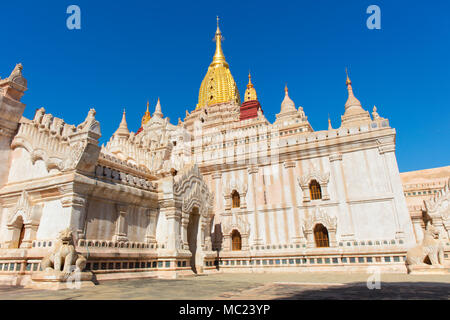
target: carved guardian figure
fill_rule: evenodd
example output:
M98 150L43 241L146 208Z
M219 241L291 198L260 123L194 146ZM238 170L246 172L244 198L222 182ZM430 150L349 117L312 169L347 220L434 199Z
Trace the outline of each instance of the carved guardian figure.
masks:
M71 273L73 270L72 266L75 265L75 271L80 272L84 269L87 259L81 255L77 253L73 244L72 233L70 229L65 229L58 234L58 239L52 252L45 257L41 262L41 268L46 272L62 272L67 275Z
M430 223L427 223L426 229L422 243L410 249L407 253L407 257L406 262L407 266L424 265L428 265L423 261L428 257L430 261L433 266L438 265L444 265L444 254L443 245L439 238L439 230Z

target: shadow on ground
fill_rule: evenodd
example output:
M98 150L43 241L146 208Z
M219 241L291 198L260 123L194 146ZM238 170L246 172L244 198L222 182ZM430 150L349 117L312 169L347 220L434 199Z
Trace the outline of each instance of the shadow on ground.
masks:
M316 289L310 286L275 284L271 287L264 289L264 296L272 296L272 299L281 300L412 300L416 299L425 300L449 300L450 296L450 284L431 282L422 282L408 283L404 282L394 283L381 283L381 288L369 290L365 282L359 282L355 283L351 283L338 286L316 286Z

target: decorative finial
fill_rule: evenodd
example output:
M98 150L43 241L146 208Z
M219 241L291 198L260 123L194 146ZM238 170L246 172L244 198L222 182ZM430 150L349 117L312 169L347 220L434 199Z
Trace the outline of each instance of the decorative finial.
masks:
M285 87L285 93L288 94L288 87L286 82Z
M377 120L381 118L378 113L377 111L377 107L375 106L374 106L372 114L373 120Z
M347 66L346 69L346 77L347 75L346 85L351 85L352 83L349 77L348 70Z
M330 118L330 116L328 113L328 130L332 130L333 129L332 126Z
M222 50L222 46L221 43L224 39L221 33L219 26L219 19L217 16L217 29L215 35L214 40L216 43L216 52L215 52L211 66L218 65L224 65L224 66L228 67L228 65L226 61Z
M251 75L250 70L248 75L249 81L247 87L248 88L253 87L253 85L251 81Z

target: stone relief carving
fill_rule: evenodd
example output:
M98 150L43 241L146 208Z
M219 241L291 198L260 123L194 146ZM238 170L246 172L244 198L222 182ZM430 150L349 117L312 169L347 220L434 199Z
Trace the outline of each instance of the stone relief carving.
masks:
M450 178L443 189L435 195L433 199L425 201L425 206L427 213L432 220L434 226L441 232L441 236L446 239L450 239Z
M11 144L13 150L19 147L26 149L30 154L31 160L33 164L38 160L42 160L46 165L47 170L56 169L60 171L75 169L85 171L93 171L99 154L98 140L100 137L100 127L99 123L95 118L95 110L91 108L84 122L76 127L75 126L66 124L63 120L46 113L44 108L40 108L36 113L32 121L22 122L18 132Z
M182 197L182 212L190 212L194 206L197 206L201 215L205 217L210 216L213 205L213 195L209 191L207 184L205 183L197 165L194 165L189 168L184 170L184 172L179 176L175 177L174 188L174 195Z

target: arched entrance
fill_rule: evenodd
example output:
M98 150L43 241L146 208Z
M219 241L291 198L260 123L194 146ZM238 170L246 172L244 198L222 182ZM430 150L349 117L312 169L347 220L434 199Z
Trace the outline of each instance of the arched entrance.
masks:
M197 207L194 207L191 213L189 218L189 222L187 228L187 238L189 249L192 255L190 259L190 264L191 268L194 273L197 273L196 264L196 256L198 243L199 229L199 224L200 216Z
M25 238L26 234L26 229L23 217L21 215L17 215L14 220L14 222L8 224L9 238L9 248L19 248L23 245L26 240Z

